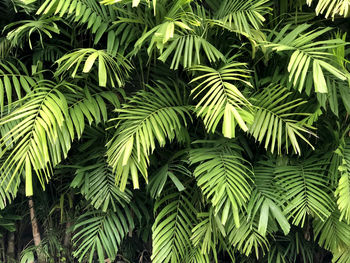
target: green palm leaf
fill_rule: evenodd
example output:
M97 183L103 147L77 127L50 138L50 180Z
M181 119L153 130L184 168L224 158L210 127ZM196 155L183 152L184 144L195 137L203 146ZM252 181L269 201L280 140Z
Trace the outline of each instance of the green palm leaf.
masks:
M252 192L247 208L248 216L249 217L255 218L258 214L260 212L259 218L258 233L265 236L267 232L268 224L271 220L276 220L286 236L290 230L290 225L283 211L283 206L280 195L277 188L273 182L274 180L274 171L275 167L274 163L268 161L266 162L260 162L254 169L254 178L255 188Z
M199 101L196 106L196 112L199 117L202 117L207 130L211 132L215 131L218 124L223 118L222 128L222 132L225 137L232 138L235 136L235 128L237 124L245 131L249 130L246 124L252 121L252 116L249 110L250 104L248 100L244 96L239 89L240 86L252 86L248 81L250 72L246 68L246 63L232 62L216 70L206 66L196 66L191 69L202 73L201 75L193 79L191 82L202 81L192 91L195 100L198 97Z
M51 176L53 167L66 158L72 142L76 136L80 138L85 126L85 118L90 121L95 120L97 123L107 119L106 101L113 103L119 99L116 93L103 91L102 93L91 94L89 91L82 89L75 85L65 82L57 84L53 82L41 80L37 84L27 96L24 104L0 119L0 129L3 135L0 141L0 146L2 150L0 157L5 157L1 165L2 174L1 177L4 178L11 174L11 181L21 174L24 170L26 182L26 195L32 195L32 171L35 171L43 188ZM91 87L90 91L94 91Z
M249 164L241 155L242 150L236 143L221 141L208 141L209 147L202 146L201 148L190 150L190 161L192 165L196 165L194 172L194 176L196 177L198 186L202 189L203 193L212 204L214 208L214 212L216 215L220 211L222 214L221 220L223 224L225 224L229 215L232 213L236 226L240 226L239 215L239 211L245 204L248 200L251 191L251 187L249 183L253 172L249 168Z
M347 222L350 222L350 174L349 176L350 168L350 145L349 140L346 140L344 147L341 147L342 151L341 150L342 162L338 168L339 171L341 171L341 177L340 177L338 186L335 192L336 197L338 198L337 201L338 207L341 213L341 217L339 218L345 218Z
M265 20L264 16L270 12L269 1L267 0L239 1L241 0L222 0L219 8L214 16L214 20L218 21L220 25L221 23L226 26L235 28L239 32L245 33L249 35L252 29L259 29L263 24Z
M293 224L304 226L307 214L324 220L329 217L333 208L333 202L329 195L325 175L326 164L322 158L309 158L299 163L277 167L275 171L275 178L276 182L281 188L283 195L286 199L286 206L284 211L292 220Z
M99 209L104 212L111 211L117 212L117 204L124 205L131 201L131 194L129 191L121 192L119 188L115 183L115 176L112 171L103 158L97 157L104 153L98 150L98 154L95 154L84 160L81 167L76 170L76 175L71 184L71 187L80 189L80 193L93 205L95 209ZM96 164L91 165L87 165L92 162Z
M85 48L74 51L63 56L58 60L57 59L58 68L55 75L59 75L69 70L74 69L71 74L74 79L80 66L82 62L84 62L84 66L82 70L83 73L89 73L98 60L98 74L99 86L106 87L108 79L112 87L118 86L119 87L123 86L128 75L128 73L131 69L131 65L125 58L120 55L112 56L103 50L98 50L90 48Z
M254 220L248 220L245 216L241 216L240 220L241 224L238 228L232 223L228 225L227 230L227 242L235 248L242 253L247 256L255 252L256 259L260 259L259 258L260 253L265 254L269 247L269 242L267 238L258 233L257 224Z
M192 224L195 220L196 211L191 202L191 195L188 191L176 192L170 192L168 191L156 201L154 209L157 213L152 229L153 251L151 259L156 263L160 262L165 263L169 262L174 263L180 262L188 256L191 250L191 239L190 241Z
M130 210L124 207L123 210L119 209L116 213L111 212L105 213L93 211L85 213L78 218L73 228L74 234L72 238L74 247L73 256L77 258L81 262L85 260L90 263L95 262L93 258L96 252L100 263L105 263L105 258L108 258L113 261L116 258L119 246L128 232L134 228L134 224Z
M117 14L114 9L101 5L95 0L45 0L42 4L36 13L36 15L47 16L54 16L65 17L72 22L79 24L84 24L87 29L91 30L92 34L95 34L94 39L94 45L98 44L103 35L108 31L112 21L115 20Z
M108 162L113 168L113 170L116 174L116 181L124 191L128 178L131 173L134 188L139 188L138 175L138 170L147 181L147 169L149 161L148 156L154 151L157 142L161 147L165 145L167 138L170 142L176 137L181 141L184 137L184 128L187 123L186 117L190 117L189 107L186 104L185 98L181 97L179 93L168 88L150 88L150 91L140 91L125 104L122 108L117 110L120 114L118 118L117 130L114 137L107 145L108 149L107 154L108 158Z
M37 78L30 75L26 67L23 63L19 61L15 61L15 63L11 62L7 60L5 61L0 61L0 111L3 115L5 104L8 110L11 110L12 103L15 96L19 100L28 93L30 93L33 86L37 83Z
M223 240L226 236L226 232L224 228L218 215L214 215L212 207L208 212L202 212L197 214L197 216L199 223L193 227L191 239L194 247L199 249L202 255L211 255L211 251L215 260L217 261L217 250L219 246L219 242Z
M298 107L308 102L299 98L293 100L293 93L289 91L281 86L271 86L266 88L251 99L252 104L255 108L254 121L249 127L248 132L257 140L261 142L265 141L264 146L267 151L269 149L273 153L277 147L278 154L281 154L282 145L284 142L288 153L289 142L292 145L294 152L300 155L301 151L298 140L302 140L314 148L305 136L307 134L316 135L308 128L313 128L301 120L311 115L308 113L298 112Z
M170 57L172 57L170 68L175 70L179 68L180 61L184 68L189 68L193 65L197 65L201 64L201 54L205 54L206 57L210 63L215 62L219 60L225 60L224 55L213 45L206 39L200 36L194 35L182 35L174 34L172 42L167 46L158 59L164 62Z
M350 243L350 226L344 221L340 217L340 213L336 210L324 221L318 220L320 219L315 219L314 224L315 239L318 240L318 244L326 249L331 251L335 251L343 249L349 247Z
M23 46L24 41L28 40L29 46L31 50L33 48L31 38L33 33L36 32L39 36L42 47L44 46L43 37L45 35L50 38L53 37L52 33L59 34L60 31L55 21L60 20L57 18L48 18L40 17L39 20L25 20L12 23L7 25L5 29L8 29L16 26L16 28L7 33L7 37L12 43L16 45Z
M325 70L336 78L342 80L346 80L346 77L343 71L334 66L334 54L330 50L346 44L342 39L332 39L317 41L315 40L331 30L331 28L317 29L306 32L306 30L310 28L310 25L304 24L298 26L287 34L287 32L292 24L288 24L282 29L270 43L265 44L266 47L271 47L273 51L282 52L280 51L291 52L288 68L289 76L289 80L293 81L293 85L298 88L299 91L303 91L305 82L308 78L313 79L313 82L316 92L324 93L328 92L324 71Z
M346 0L318 0L317 3L315 11L317 15L321 14L325 14L326 19L330 16L334 19L334 17L338 15L346 17L349 15L350 3ZM311 6L313 2L317 2L312 0L308 0L306 1L309 6Z

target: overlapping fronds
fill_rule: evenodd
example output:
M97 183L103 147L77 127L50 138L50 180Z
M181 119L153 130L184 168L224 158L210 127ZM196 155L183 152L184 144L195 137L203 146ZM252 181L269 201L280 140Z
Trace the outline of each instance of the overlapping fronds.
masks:
M243 215L240 220L242 224L238 227L233 224L232 223L228 225L227 234L227 242L234 247L243 254L247 256L254 253L256 258L259 259L259 255L263 254L264 255L268 250L270 244L267 238L258 233L257 223L253 220L248 220Z
M225 60L224 55L213 45L206 39L200 36L192 34L182 35L174 34L172 42L168 45L162 53L159 59L164 62L170 57L172 57L170 68L177 70L180 64L185 68L189 68L194 65L202 64L201 61L203 61L203 53L210 63L215 62L219 60Z
M66 17L72 22L79 24L85 25L86 29L91 30L92 34L94 34L94 44L97 44L100 40L104 33L106 33L111 25L112 22L117 18L117 14L113 8L101 5L95 0L45 0L42 4L36 13L37 15L46 16L51 16Z
M28 71L26 67L23 63L19 61L15 61L15 63L8 61L0 61L0 111L2 115L4 112L5 105L8 110L11 110L13 99L19 100L28 93L31 93L32 87L36 84L37 78L32 76Z
M158 198L165 189L163 188L168 184L166 183L171 181L178 190L181 191L185 190L185 186L181 183L181 179L184 180L192 176L191 172L186 166L186 160L176 160L176 153L166 164L161 167L152 175L148 185L148 190L152 198Z
M268 224L271 220L276 220L286 236L290 230L290 225L283 211L283 203L279 200L281 200L280 194L274 182L274 177L275 163L271 162L262 162L257 165L254 169L254 185L255 187L252 193L247 207L248 217L254 218L259 217L258 231L261 235L265 236L267 232Z
M314 222L315 239L318 241L319 245L330 251L335 251L340 250L346 248L350 245L350 227L345 221L340 219L340 212L336 210L324 221L317 219Z
M11 174L11 181L25 171L26 185L26 195L32 195L32 171L35 171L43 187L50 177L52 167L58 164L62 159L66 157L71 145L72 140L76 137L80 138L85 126L85 118L91 123L92 119L98 122L107 119L107 115L106 102L113 103L118 100L118 95L112 92L104 91L101 93L92 94L93 89L87 90L82 89L75 85L65 82L57 84L51 81L43 80L37 83L32 92L27 95L25 103L7 115L0 119L0 128L6 127L5 132L0 140L0 145L2 149L0 156L5 158L1 164L2 178Z
M12 23L7 25L6 29L10 29L16 27L7 33L7 37L14 45L18 45L22 47L25 42L28 41L29 46L32 50L33 47L32 40L32 34L35 33L39 34L40 43L44 48L44 41L43 36L48 36L46 37L53 38L53 33L59 35L60 31L55 21L59 20L56 18L45 18L41 17L40 19L36 20L24 20Z

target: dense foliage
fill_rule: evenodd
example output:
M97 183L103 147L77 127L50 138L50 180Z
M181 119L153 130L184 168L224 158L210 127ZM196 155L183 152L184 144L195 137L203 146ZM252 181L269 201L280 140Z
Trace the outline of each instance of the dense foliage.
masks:
M158 263L255 262L350 262L350 73L348 36L350 4L348 0L62 0L2 0L0 6L0 119L0 261L30 263L36 259L40 262L152 262Z

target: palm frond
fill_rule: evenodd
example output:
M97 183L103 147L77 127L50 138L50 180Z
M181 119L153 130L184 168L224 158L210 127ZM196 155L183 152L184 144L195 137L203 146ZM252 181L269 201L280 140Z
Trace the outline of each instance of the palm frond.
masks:
M185 186L181 182L180 178L183 180L192 176L191 172L186 166L186 160L176 159L177 155L176 154L171 158L170 158L168 162L156 171L150 178L148 186L148 190L152 198L158 198L162 193L165 189L164 188L168 181L171 181L178 190L181 191L185 190Z
M350 243L350 227L345 221L340 218L340 211L336 210L324 221L317 219L313 222L314 226L315 238L318 242L318 244L326 249L331 251L335 251L343 249L349 247Z
M196 106L196 112L199 117L202 117L207 130L211 132L215 132L217 126L223 118L222 128L222 132L225 137L232 138L235 136L235 128L237 124L245 131L249 130L246 124L252 121L252 115L249 109L250 105L249 101L243 95L239 88L241 86L252 86L247 80L250 78L248 70L245 63L236 62L232 62L217 70L206 66L196 66L190 69L204 74L194 78L191 82L201 81L192 91L195 100L198 97L199 101Z
M350 222L350 167L350 145L349 140L346 140L344 146L340 148L341 150L342 162L338 168L341 173L341 177L340 177L338 186L335 192L336 198L337 196L337 201L338 207L341 213L341 215L340 219L345 218L347 222Z
M25 20L12 23L7 25L5 29L9 29L15 27L15 28L8 32L7 37L14 45L18 45L22 47L24 42L28 40L28 42L30 49L33 49L33 46L31 38L33 33L36 32L39 36L40 43L43 48L44 46L43 36L45 35L50 38L53 37L52 33L59 34L60 31L55 21L60 20L56 18L45 18L41 17L37 20Z
M32 88L36 83L38 79L34 76L31 75L26 67L22 62L18 61L13 62L6 60L8 61L0 61L0 112L2 116L4 114L5 104L8 111L10 111L12 106L13 99L15 98L19 100L24 96L32 91Z
M175 263L180 262L188 256L191 248L191 234L192 222L195 222L195 217L196 211L191 202L191 194L187 191L178 192L176 191L166 191L168 192L158 199L155 204L154 209L157 212L154 223L152 227L153 253L151 258L153 262Z
M37 15L53 17L57 16L62 18L63 17L68 18L71 22L85 25L87 29L91 30L92 34L95 34L94 39L95 46L100 40L103 35L108 31L112 21L116 19L116 12L112 7L108 7L101 5L95 0L45 0L42 4L36 13Z
M283 206L279 192L277 188L274 183L274 176L275 164L271 162L267 161L268 162L260 162L254 169L254 188L251 195L250 200L247 207L248 217L255 218L258 214L260 212L259 218L258 231L262 236L265 236L267 232L268 224L271 220L276 220L281 228L284 234L287 235L290 230L290 225L283 211Z
M201 54L205 54L206 57L210 63L215 62L219 60L225 60L224 55L213 45L206 39L200 36L194 35L180 35L174 34L173 39L169 45L167 46L158 59L164 62L171 56L172 58L170 69L178 69L180 62L184 68L189 68L194 65L204 64L201 62Z
M224 227L222 224L220 219L218 215L214 215L212 207L208 212L202 212L197 214L197 216L199 223L193 227L191 239L194 247L199 249L202 255L212 255L217 262L217 252L219 245L219 241L222 241L226 236L226 232Z
M255 256L258 260L261 254L265 254L267 252L270 245L268 239L260 234L259 233L257 227L257 223L253 220L249 220L242 215L240 219L241 225L238 227L233 224L234 223L229 224L226 231L227 233L227 242L243 254L247 256L255 252Z
M5 132L0 140L0 146L2 150L0 156L5 158L1 164L2 178L11 174L11 181L25 170L26 186L26 195L32 195L32 170L35 171L43 187L50 178L53 166L57 165L62 159L66 157L76 134L79 139L85 127L85 117L90 123L93 121L99 122L107 119L107 112L106 101L113 103L118 100L118 96L113 92L104 91L101 93L92 94L87 90L82 89L75 85L65 82L57 84L51 81L45 80L41 80L33 87L33 91L26 96L27 101L22 105L7 115L0 119L0 123L1 131L4 126Z
M219 25L222 24L231 28L232 27L239 32L242 32L249 35L251 34L252 29L258 29L262 26L265 21L264 16L268 14L271 10L269 0L255 0L251 1L229 0L222 0L219 8L214 15L214 19L218 22Z
M267 151L269 149L273 153L277 147L278 154L281 154L282 146L284 142L288 153L289 142L292 145L294 152L300 155L301 151L298 141L302 140L313 147L306 137L307 134L311 135L315 135L309 128L313 128L301 120L311 115L310 113L297 112L298 107L308 102L299 98L293 100L293 93L281 86L270 86L251 98L251 102L255 108L254 121L249 127L248 132L257 140L261 142L265 141L264 146Z
M125 58L120 55L114 57L109 54L103 50L98 50L90 48L85 48L74 51L63 56L58 60L57 59L58 68L55 75L60 75L69 70L73 70L71 75L74 79L80 66L83 61L84 65L82 72L85 73L89 73L98 60L98 75L99 85L106 88L107 82L113 87L119 87L123 86L130 70L131 70L131 65Z
M288 66L289 80L293 81L293 85L298 88L299 92L303 90L307 79L313 80L315 92L326 93L328 92L324 69L333 76L341 80L346 80L345 73L341 70L334 66L334 54L330 50L346 44L342 39L332 39L316 41L316 39L323 35L331 30L331 28L316 29L306 32L310 28L310 24L303 24L298 26L287 34L287 32L292 24L288 24L279 32L271 42L265 44L266 47L271 47L273 51L280 52L290 52L290 58Z
M129 174L131 174L134 188L139 188L138 175L138 170L147 181L147 169L149 161L148 156L154 151L157 142L161 147L165 145L167 138L170 142L176 137L181 141L184 137L184 133L183 129L187 123L187 117L190 117L189 107L185 98L179 95L181 94L168 88L151 88L150 86L149 91L140 91L135 96L130 98L127 104L117 111L119 114L117 128L114 138L107 143L107 149L108 162L113 168L113 170L116 174L116 181L122 190L125 189Z
M129 191L121 192L119 188L115 183L115 176L112 172L112 170L107 164L104 158L99 157L95 154L92 156L84 160L81 167L76 170L76 175L71 184L71 187L80 189L80 193L93 205L95 209L99 209L104 212L110 211L117 212L118 204L123 206L131 201L131 192ZM99 155L104 153L100 151L97 151ZM92 162L96 164L89 165Z
M119 246L128 232L134 228L134 224L130 210L125 207L122 209L124 210L118 209L116 213L111 212L105 213L93 211L85 213L79 217L73 227L74 235L72 238L74 247L73 256L77 258L81 262L85 260L90 263L94 262L94 255L97 254L98 260L100 263L104 263L106 258L108 258L113 261L116 258Z
M286 199L286 205L284 212L289 215L289 218L292 218L292 224L304 226L307 215L310 215L324 220L329 217L334 206L331 198L329 195L329 189L327 189L327 184L325 178L325 170L327 165L323 159L314 157L315 158L309 158L299 163L277 167L275 171L275 176L276 184L280 186L282 192Z
M242 149L236 143L232 142L208 141L209 146L203 146L190 151L190 161L192 165L196 165L194 172L198 185L202 190L208 201L213 205L215 214L222 213L221 222L225 224L229 215L232 214L237 228L240 224L239 215L239 211L248 200L251 192L250 180L251 182L252 172L249 168L249 164L241 155Z
M315 11L317 15L321 14L325 14L326 19L330 16L334 19L335 16L339 16L348 17L350 8L350 2L347 0L317 0L317 3ZM313 2L316 2L312 0L308 0L306 1L309 6L311 6Z

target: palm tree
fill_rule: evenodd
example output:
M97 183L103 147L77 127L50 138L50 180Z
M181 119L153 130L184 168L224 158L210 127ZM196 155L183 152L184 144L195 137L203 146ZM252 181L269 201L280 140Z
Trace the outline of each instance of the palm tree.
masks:
M1 251L11 251L2 258L14 258L13 243L22 262L33 262L35 257L41 262L214 262L350 262L350 142L349 138L350 88L348 34L350 2L346 0L248 0L7 0L0 4L2 32L0 38L0 209L0 227L4 227L5 242L0 243ZM28 218L28 197L34 242L24 243L27 227L13 213ZM11 230L18 233L15 242Z

